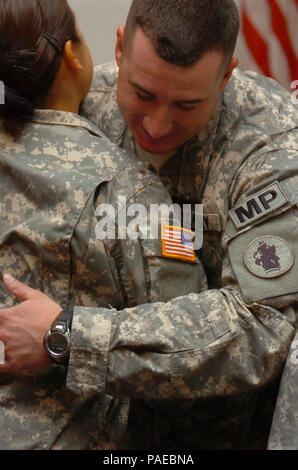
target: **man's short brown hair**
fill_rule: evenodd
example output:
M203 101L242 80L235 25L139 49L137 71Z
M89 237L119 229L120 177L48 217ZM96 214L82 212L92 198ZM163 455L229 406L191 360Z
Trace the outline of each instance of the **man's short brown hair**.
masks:
M190 66L197 62L207 51L218 50L223 52L225 58L229 61L233 54L235 47L240 24L238 10L233 0L133 0L128 15L124 36L124 50L129 50L134 34L139 27L149 39L158 55L166 61L176 65L185 66Z

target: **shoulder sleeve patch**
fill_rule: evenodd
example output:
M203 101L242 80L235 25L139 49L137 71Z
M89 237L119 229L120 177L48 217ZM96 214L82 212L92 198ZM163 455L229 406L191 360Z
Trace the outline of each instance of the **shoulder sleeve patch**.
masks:
M249 302L253 302L258 300L267 299L298 293L298 228L296 218L298 214L297 209L291 209L267 221L241 233L230 241L229 246L229 253L232 266L239 283L244 299Z
M288 199L280 184L276 181L270 185L248 198L243 201L234 208L229 213L232 220L237 229L244 227L261 218L271 213L288 202Z
M249 271L256 276L264 279L277 278L281 276L290 270L294 262L295 257L293 249L285 240L279 237L266 235L254 239L247 247L244 253L244 264Z
M196 259L193 242L194 237L194 233L190 230L179 227L167 225L163 224L161 228L161 236L162 252L162 256L168 258L172 258L190 262L195 263Z

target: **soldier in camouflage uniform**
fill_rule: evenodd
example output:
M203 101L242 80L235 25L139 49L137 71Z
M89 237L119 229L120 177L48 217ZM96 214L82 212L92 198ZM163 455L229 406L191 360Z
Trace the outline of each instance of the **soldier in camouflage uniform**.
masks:
M120 227L120 218L126 208L123 202L121 208L116 207L120 197L126 199L127 205L138 204L147 209L149 222L149 203L171 205L171 199L159 179L145 168L135 157L130 157L107 139L98 128L76 113L49 109L39 109L34 112L29 122L19 124L18 132L13 134L7 131L0 133L0 183L1 204L0 255L2 272L12 272L20 279L59 302L60 306L84 305L91 308L73 326L73 346L78 345L67 369L64 365L51 364L42 345L42 351L46 359L37 372L0 372L0 449L93 449L113 447L113 439L117 439L117 446L121 445L129 403L126 398L113 398L104 389L107 363L107 349L114 311L153 301L167 301L177 294L181 295L204 288L204 277L200 262L161 257L161 239L123 238L98 239L96 228L98 222L97 209L102 204L109 204L116 212L115 226ZM80 97L84 90L84 75L88 73L88 51L82 35L73 34L80 45L73 60L68 54L70 45L66 44L58 75L60 80L66 60L80 61L81 74L72 76L71 84L76 79ZM17 82L5 77L7 103L2 111L2 126L8 128L13 114L17 120L21 98L16 91ZM75 385L77 377L88 388L88 379L84 369L92 360L99 373L97 387L76 393L66 387L66 378ZM55 28L61 10L73 19L71 11L66 3L59 1L48 19L48 28ZM26 3L11 14L29 18L39 18L34 1L30 9ZM26 33L22 50L18 51L12 46L7 52L10 60L27 54L30 46L30 35ZM0 306L6 308L15 303L2 285L0 291ZM151 321L147 320L153 343L162 341L163 317L159 331L154 333ZM105 319L97 330L92 307L96 307ZM57 38L47 29L47 38L51 47L59 45ZM6 345L6 358L9 364L9 350L4 327L0 338ZM91 331L88 344L81 341L85 326ZM30 335L26 336L22 330L23 341L33 343ZM2 61L4 73L12 66L6 62ZM106 428L112 430L105 443ZM29 104L23 99L22 104L30 112ZM23 67L23 81L29 80ZM137 327L140 320L132 314L130 320L134 317ZM90 81L94 67L90 61ZM62 309L57 305L56 315ZM11 1L11 13L15 4ZM143 385L149 379L143 377ZM151 348L147 338L146 347ZM69 82L64 79L63 87ZM127 225L132 218L127 217ZM125 317L122 324L125 329Z
M207 274L209 290L180 297L165 303L153 303L107 314L97 309L75 308L71 348L74 352L69 361L80 365L68 371L67 384L74 392L98 390L100 374L106 374L102 390L114 396L133 396L130 406L127 439L129 448L198 449L261 449L266 447L279 380L294 337L297 324L297 258L298 254L297 237L298 170L297 159L297 111L285 90L272 81L254 74L231 70L208 123L189 139L179 143L174 152L164 144L174 138L168 129L170 111L164 112L163 103L172 84L182 71L186 77L192 67L170 62L167 46L164 61L151 35L152 21L149 28L140 23L128 55L121 57L123 30L118 30L118 61L120 76L117 98L117 66L113 64L97 68L91 90L81 112L102 128L112 141L146 160L164 183L175 202L204 203L204 245L199 254ZM156 13L155 19L167 17L167 23L200 4L210 12L206 29L216 35L219 23L217 13L231 12L231 1L163 1L152 0L148 11ZM132 105L124 107L123 86L136 70L137 44L142 44L144 61L150 68L147 87L131 79L129 83L139 94L138 98L149 107L146 112L140 112L138 118L147 129L147 134L129 122L129 111L135 111ZM101 331L112 322L107 341L92 338L94 355L106 344L107 367L95 361L85 348L82 357L90 359L90 367L85 367L87 360L79 362L79 346L91 345L87 317L90 312L94 312L94 331ZM160 344L154 344L146 326L149 319L157 322ZM149 88L159 74L166 80L163 92L158 96ZM158 135L158 127L148 121L153 114L165 134L165 139ZM297 395L294 390L289 408L295 409ZM179 326L193 326L189 337ZM206 51L193 67L199 66L208 55ZM191 100L187 99L178 105L192 106ZM142 1L134 0L132 5L141 8ZM296 436L292 436L288 446L294 447ZM160 153L163 161L161 166L156 162ZM149 350L165 354L151 356ZM201 24L191 11L195 24Z
M116 64L108 64L96 68L93 84L81 112L100 127L114 142L139 156L163 181L174 201L181 202L204 203L204 246L200 253L208 278L209 291L196 296L190 296L174 303L177 309L196 309L201 317L207 311L219 329L216 336L222 348L203 343L200 354L202 365L199 376L201 400L192 403L181 433L181 415L171 419L172 425L165 433L167 447L176 440L181 443L181 435L185 436L185 448L188 444L195 448L265 447L270 427L276 392L269 382L279 381L279 375L296 327L297 315L297 200L298 174L297 151L297 110L290 100L288 93L274 82L254 73L242 73L236 68L220 99L213 116L203 130L183 145L159 167L155 164L159 155L144 153L137 143L150 145L139 131L123 104L128 98L123 96L126 76L134 84L147 84L142 75L137 75L137 48L131 52L130 61L131 67L124 70L124 59L118 56L126 36L119 27L116 51L120 77L117 102L117 86L118 70ZM286 408L295 420L297 405L297 383L293 378L288 396L289 402ZM146 107L147 115L154 115L154 98L162 109L162 98L148 95L154 86L140 90L153 108ZM277 264L272 267L265 251L258 251L261 242L276 250ZM286 448L298 448L298 437L293 428L291 434L287 433ZM131 410L131 430L137 437L136 422L140 427L142 418ZM142 30L152 40L146 22L141 19ZM205 437L195 435L194 429L203 426ZM240 394L242 390L255 388L259 393ZM276 200L274 204L262 204L263 197ZM146 423L156 418L147 410ZM161 307L151 305L150 310L162 312ZM149 133L151 128L144 118L143 123ZM150 62L143 49L144 62ZM238 440L233 441L234 433L238 433ZM280 239L282 244L278 249L276 244ZM267 416L262 427L262 415ZM277 416L273 428L278 428ZM278 347L275 340L280 333ZM237 401L232 395L237 390ZM292 377L296 369L292 364ZM126 28L131 26L129 17ZM169 308L173 301L163 307ZM155 65L151 59L150 68ZM244 419L246 406L248 413Z
M149 210L149 204L172 204L166 191L157 178L111 144L97 128L75 114L48 110L38 110L24 132L14 142L3 132L0 137L2 213L0 247L1 269L5 272L12 272L20 279L54 299L63 307L74 305L96 306L95 312L91 309L82 315L73 327L73 346L79 346L73 353L68 369L68 379L75 387L77 380L87 386L86 361L91 367L91 355L100 374L103 387L105 382L106 350L112 318L110 308L120 309L154 301L165 301L177 295L202 289L199 265L180 260L171 261L161 257L161 240L113 239L99 240L96 236L96 208L103 202L117 208L118 196L127 197L127 204L141 204ZM81 390L81 396L66 389L66 368L56 365L46 367L37 372L0 374L0 449L71 449L104 448L112 445L111 436L106 444L102 428L108 425L117 436L117 446L124 430L122 425L128 405L127 400L119 400L100 390ZM14 304L3 287L0 292L0 304L2 308ZM95 318L98 307L102 307L102 312L106 320L97 330ZM86 326L90 332L88 343L83 345L81 336ZM145 318L143 328L151 330L151 317L147 327ZM107 417L113 408L115 417ZM153 342L159 339L160 327L158 336L153 336ZM135 318L136 325L141 319ZM125 318L121 325L125 328Z

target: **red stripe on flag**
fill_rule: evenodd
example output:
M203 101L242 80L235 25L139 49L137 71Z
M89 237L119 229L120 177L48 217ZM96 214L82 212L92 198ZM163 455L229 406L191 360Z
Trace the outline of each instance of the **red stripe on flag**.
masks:
M161 233L162 249L162 255L169 258L180 259L192 262L196 262L196 257L195 255L192 241L187 239L187 235L193 237L193 233L189 230L183 228L179 228L172 226L166 225L162 225Z
M269 64L268 53L268 47L265 41L253 24L250 20L245 10L245 7L243 7L242 15L243 33L245 37L248 46L256 63L265 75L273 78L270 68Z
M288 33L287 24L286 20L279 6L275 0L267 0L271 10L271 14L272 28L282 47L287 58L289 65L292 80L295 80L298 76L298 60L293 49L290 38Z

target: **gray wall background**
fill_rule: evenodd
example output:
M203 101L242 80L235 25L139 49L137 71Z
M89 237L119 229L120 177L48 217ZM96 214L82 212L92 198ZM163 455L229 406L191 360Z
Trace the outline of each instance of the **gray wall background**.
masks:
M70 5L76 14L77 22L87 41L95 64L105 63L114 60L114 50L116 38L116 31L118 26L125 23L131 0L68 0Z
M125 23L131 0L68 0L76 15L78 24L85 36L91 51L95 66L97 64L109 62L114 60L114 50L116 39L116 31L118 26ZM236 50L240 57L240 68L241 66L241 51ZM243 0L235 0L238 7Z

